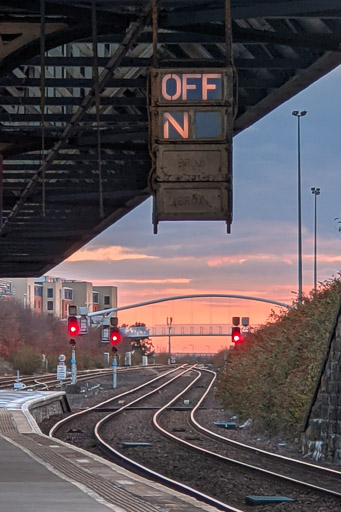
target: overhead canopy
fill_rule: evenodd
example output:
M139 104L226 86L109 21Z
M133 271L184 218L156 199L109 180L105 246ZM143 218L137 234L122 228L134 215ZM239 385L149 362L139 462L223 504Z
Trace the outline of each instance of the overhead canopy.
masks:
M150 0L97 0L96 25L90 0L24 0L2 0L0 8L0 151L3 155L2 194L0 177L0 205L2 196L2 223L0 238L0 276L35 276L46 272L149 197L148 176L151 165L148 147L148 130L146 78L153 59ZM238 110L233 133L242 131L282 103L340 64L341 6L339 0L231 0L234 63L238 73ZM225 0L159 0L158 54L160 67L219 67L225 64ZM93 42L98 40L98 92L100 96L99 119L96 113Z

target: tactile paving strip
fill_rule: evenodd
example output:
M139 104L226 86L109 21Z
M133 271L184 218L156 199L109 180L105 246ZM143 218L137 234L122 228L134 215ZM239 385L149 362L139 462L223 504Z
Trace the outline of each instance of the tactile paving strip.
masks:
M0 434L4 435L8 435L18 434L18 430L14 422L11 414L8 410L4 408L0 408Z
M49 464L55 469L70 479L82 484L96 493L110 503L121 507L128 512L160 512L160 509L150 504L145 502L124 490L100 477L83 469L62 457L50 448L41 445L34 441L34 435L22 435L13 431L7 432L6 437L12 440L19 445L28 450L36 457Z

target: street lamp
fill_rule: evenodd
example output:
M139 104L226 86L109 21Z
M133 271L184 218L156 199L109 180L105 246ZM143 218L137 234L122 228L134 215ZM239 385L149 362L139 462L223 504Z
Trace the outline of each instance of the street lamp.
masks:
M314 293L316 296L317 284L317 196L320 195L320 188L311 187L311 191L314 196L314 201Z
M298 302L300 306L302 303L302 228L301 205L301 159L300 126L300 118L306 115L307 111L304 110L300 112L296 110L292 112L293 116L297 117L298 123L298 145L297 143L298 151Z
M168 364L172 363L171 362L171 335L172 317L167 317L168 335Z

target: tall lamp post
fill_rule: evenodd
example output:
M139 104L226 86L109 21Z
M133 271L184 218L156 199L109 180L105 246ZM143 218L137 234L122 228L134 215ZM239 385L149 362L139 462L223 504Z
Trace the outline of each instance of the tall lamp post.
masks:
M311 191L314 196L314 201L314 294L316 294L317 288L317 196L320 195L320 188L311 187Z
M172 317L167 317L168 335L168 364L172 363L171 362L171 337L172 319L173 321Z
M301 196L301 152L300 129L300 119L308 113L304 110L300 112L296 110L292 112L293 116L297 117L298 123L298 142L297 146L298 150L298 302L300 306L302 303L302 233Z

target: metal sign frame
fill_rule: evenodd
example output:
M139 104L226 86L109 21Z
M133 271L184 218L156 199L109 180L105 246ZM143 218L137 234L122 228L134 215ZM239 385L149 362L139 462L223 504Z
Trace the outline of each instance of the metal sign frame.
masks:
M150 179L154 199L153 206L153 215L154 233L157 233L157 225L160 220L226 220L228 233L232 220L232 140L233 118L233 81L234 75L232 65L222 68L189 68L163 69L151 68L149 78L150 88L150 105L149 109L150 127L150 147L153 163Z

